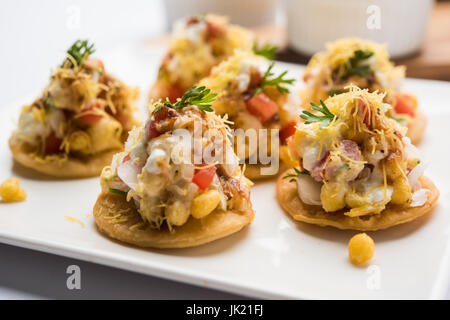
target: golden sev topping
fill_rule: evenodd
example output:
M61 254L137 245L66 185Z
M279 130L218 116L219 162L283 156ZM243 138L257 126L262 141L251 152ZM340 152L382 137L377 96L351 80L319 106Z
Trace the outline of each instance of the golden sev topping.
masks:
M315 54L307 65L307 70L317 67L327 66L334 70L344 67L348 62L350 58L354 57L356 51L373 52L375 58L375 70L380 72L387 73L397 72L405 74L405 66L399 66L395 67L393 63L389 59L389 55L385 46L372 41L364 40L356 38L344 38L331 43L326 43L326 51Z
M76 223L80 225L84 228L85 226L85 224L80 220L76 218L69 216L65 216L66 219L73 223Z

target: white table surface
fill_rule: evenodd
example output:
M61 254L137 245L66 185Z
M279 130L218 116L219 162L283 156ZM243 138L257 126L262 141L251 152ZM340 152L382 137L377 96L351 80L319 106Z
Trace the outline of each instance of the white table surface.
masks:
M35 92L44 86L49 76L49 71L61 58L65 49L77 38L88 38L96 43L98 57L119 43L143 39L163 33L166 29L166 21L163 3L159 0L142 1L128 0L125 7L123 1L89 0L76 1L64 0L57 1L51 0L10 0L0 3L0 89L2 100L6 104L0 103L0 108L28 93ZM0 299L88 299L92 298L101 299L135 298L144 299L239 299L243 297L223 292L183 284L81 261L6 245L0 244ZM69 265L78 265L81 270L81 290L68 290L66 284L67 277L66 270ZM450 299L450 289L446 298ZM0 177L2 181L9 177Z

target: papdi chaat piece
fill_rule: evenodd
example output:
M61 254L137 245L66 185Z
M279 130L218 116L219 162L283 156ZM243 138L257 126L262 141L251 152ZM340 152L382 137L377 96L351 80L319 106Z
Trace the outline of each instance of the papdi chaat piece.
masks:
M222 238L238 231L252 222L254 215L250 200L250 181L246 179L242 172L230 142L228 128L225 120L214 114L210 108L210 102L214 100L214 94L204 87L193 86L176 104L168 102L152 104L149 120L137 128L131 131L124 151L115 155L110 166L105 167L101 176L102 192L99 196L94 208L94 217L99 229L111 237L140 247L172 248L191 247Z
M301 116L305 121L298 124L294 135L289 142L289 152L298 162L298 167L288 171L277 183L277 196L281 207L296 220L323 226L333 226L341 229L372 230L383 229L413 220L432 210L438 199L440 193L430 179L423 176L425 165L418 151L411 143L409 138L405 136L407 128L387 116L391 106L383 101L385 94L360 89L355 86L344 87L347 92L329 98L318 105L312 103L313 112L304 111Z
M229 24L228 19L225 17L208 14L180 20L175 24L174 29L173 39L169 49L161 64L157 80L150 92L150 99L156 100L160 99L164 100L167 98L172 102L176 102L176 99L181 97L186 91L200 80L209 74L212 68L233 54L235 49L251 50L254 40L253 33L245 29L235 25Z
M84 177L99 175L103 167L110 162L113 155L123 148L128 132L136 123L134 116L136 108L133 102L137 96L137 89L130 88L106 72L101 60L90 57L94 50L94 46L86 41L78 40L71 46L63 63L52 73L49 83L39 98L30 105L23 107L18 123L18 127L13 133L9 141L10 148L16 161L25 166L52 176L65 178Z
M251 179L258 179L273 176L278 173L278 170L269 170L265 172L260 170L273 166L262 161L261 155L267 155L267 158L278 158L287 150L286 139L295 132L295 124L298 119L299 109L295 104L291 103L289 96L289 87L295 80L287 78L287 70L275 76L274 63L268 65L266 60L248 51L237 50L234 55L214 68L210 76L202 80L200 84L209 88L218 95L216 100L212 103L212 107L218 115L227 115L233 129L241 129L249 135L245 137L241 135L245 140L238 141L239 137L235 133L235 149L238 155L246 164L246 176ZM271 135L276 134L279 129L279 140L276 136L273 140ZM239 144L244 144L243 151L240 155ZM271 143L276 139L276 144ZM267 150L261 150L263 146Z
M309 102L317 103L327 98L347 91L346 87L350 84L366 89L372 92L376 91L385 92L384 102L389 103L393 107L387 112L387 116L394 119L401 124L408 127L407 136L415 143L419 142L425 129L427 120L424 114L418 107L417 99L414 94L401 92L402 86L405 75L405 66L395 66L391 61L385 46L374 42L355 38L337 40L332 43L327 44L325 52L320 52L314 55L308 64L303 77L307 88L301 92L304 107L310 109Z

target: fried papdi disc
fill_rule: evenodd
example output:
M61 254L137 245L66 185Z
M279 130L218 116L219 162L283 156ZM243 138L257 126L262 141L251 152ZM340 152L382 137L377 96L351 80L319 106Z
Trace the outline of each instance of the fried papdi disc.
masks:
M425 129L427 125L427 119L424 113L419 109L417 109L415 116L408 124L408 128L407 135L411 140L412 144L417 144L421 139L424 133Z
M288 167L280 160L279 166L279 170L275 174L271 175L262 175L260 169L266 167L270 167L270 163L269 165L255 164L246 164L244 175L249 179L253 181L258 180L270 179L276 177Z
M423 188L430 190L427 194L428 198L426 203L420 207L409 207L402 205L395 205L389 204L386 209L379 214L375 214L358 217L349 217L344 215L345 210L333 212L327 212L320 206L307 205L300 200L297 191L297 184L293 182L289 182L289 179L282 179L286 174L295 173L293 170L287 170L279 179L277 185L277 198L281 207L296 220L312 224L323 226L332 226L341 229L348 229L364 231L372 231L389 228L393 226L411 221L431 211L439 197L439 191L430 179L423 177L419 178Z
M138 224L143 222L133 203L126 201L125 196L108 193L102 193L99 196L94 207L93 213L97 226L100 231L113 238L130 244L142 247L163 248L180 248L196 246L216 240L237 232L252 222L254 216L254 212L251 207L247 211L240 213L229 211L215 211L204 218L198 219L190 217L184 226L174 227L174 232L170 232L164 225L159 229L153 229L147 225L143 227L136 227ZM126 221L122 222L115 221L111 218L117 211L123 211L126 216Z
M15 142L13 138L10 138L9 145L13 155L14 160L26 167L31 168L39 172L58 178L81 178L97 176L101 174L103 167L109 164L112 158L119 150L112 150L103 152L90 157L84 161L80 159L70 158L62 162L58 162L57 160L50 161L46 163L40 163L33 159L26 150L24 150L23 145Z

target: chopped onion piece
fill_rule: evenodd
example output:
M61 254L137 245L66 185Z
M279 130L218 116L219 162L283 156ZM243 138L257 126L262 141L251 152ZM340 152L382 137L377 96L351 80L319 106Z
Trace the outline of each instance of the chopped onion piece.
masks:
M426 164L422 162L415 167L411 170L407 177L410 186L414 191L416 184L417 184L419 180L418 180L423 174L425 170L426 166Z
M419 150L412 144L411 145L411 140L407 137L403 137L403 139L402 139L405 145L404 150L407 159L421 159L422 161L422 157Z
M138 182L138 178L137 177L141 170L132 162L134 161L126 161L121 163L118 167L117 172L118 177L129 187L134 190L135 190L136 187Z
M296 180L297 180L298 195L303 202L310 205L321 205L321 200L320 196L322 184L313 180L309 175L299 175Z
M410 205L412 207L417 207L421 206L425 204L427 200L427 193L430 191L427 189L421 188L413 193L412 197L412 201Z

